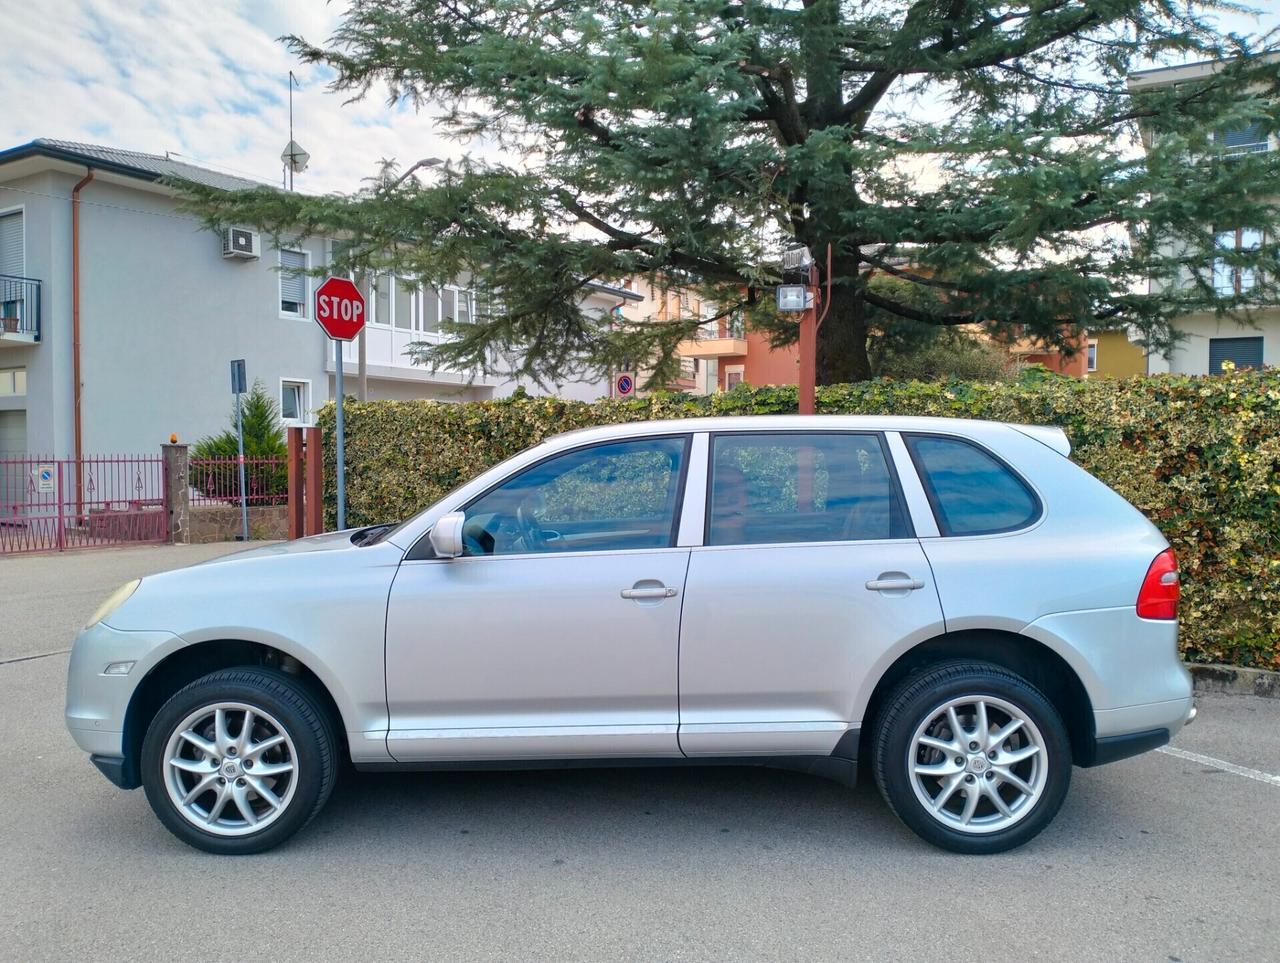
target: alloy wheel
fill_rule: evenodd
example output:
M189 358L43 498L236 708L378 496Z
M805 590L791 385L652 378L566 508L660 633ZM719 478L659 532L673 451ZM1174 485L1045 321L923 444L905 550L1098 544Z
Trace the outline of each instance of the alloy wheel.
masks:
M233 837L259 832L278 819L288 808L298 784L298 754L290 734L276 718L261 709L241 702L218 702L190 712L172 731L163 755L164 784L174 808L193 826L218 836Z
M910 740L906 762L916 797L931 817L950 829L969 834L990 834L1010 828L1030 813L1044 793L1050 771L1045 740L1032 719L1016 705L995 697L970 695L947 700L927 713Z

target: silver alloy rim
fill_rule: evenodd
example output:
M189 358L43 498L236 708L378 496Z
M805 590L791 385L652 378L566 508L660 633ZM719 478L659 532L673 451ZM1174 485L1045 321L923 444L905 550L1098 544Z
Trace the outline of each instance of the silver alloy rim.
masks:
M1009 702L988 696L969 695L945 701L927 713L911 739L906 761L914 792L927 813L942 825L967 834L990 834L1009 828L1030 814L1043 794L1048 778L1047 751L1040 731L1024 711Z
M273 716L256 707L236 702L218 702L193 711L174 728L163 755L164 781L172 804L189 823L205 831L224 837L244 836L264 830L286 811L294 795L298 777L296 748L286 729Z

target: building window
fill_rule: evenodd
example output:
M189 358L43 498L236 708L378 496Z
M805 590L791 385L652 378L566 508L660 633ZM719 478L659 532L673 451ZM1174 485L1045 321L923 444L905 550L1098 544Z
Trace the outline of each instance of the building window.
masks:
M687 381L696 379L698 371L697 359L690 358L680 357L680 378Z
M280 311L283 316L307 318L308 278L306 274L309 264L309 256L305 251L290 249L279 249L279 267Z
M1246 293L1256 285L1256 272L1254 268L1233 266L1226 257L1216 257L1213 263L1213 283L1215 292L1225 297ZM1215 246L1218 251L1233 252L1255 251L1262 245L1262 231L1256 228L1245 227L1215 230Z
M1087 345L1087 372L1093 372L1097 370L1097 362L1098 344L1097 340L1091 339Z
M27 392L26 368L13 368L11 369L0 369L0 397L11 396L24 396Z
M744 381L744 372L745 366L741 365L725 365L725 390L731 390Z
M1209 339L1209 374L1223 374L1224 362L1229 362L1236 370L1247 369L1260 370L1263 365L1263 336L1255 337L1215 338Z
M301 425L310 423L311 410L310 405L310 382L303 380L281 380L280 403L281 420L286 424Z
M1268 132L1261 121L1222 129L1217 131L1214 136L1216 142L1227 155L1250 153L1267 151L1269 146Z
M440 291L440 318L452 320L459 324L466 324L471 322L473 314L472 307L472 291L450 287L446 287Z

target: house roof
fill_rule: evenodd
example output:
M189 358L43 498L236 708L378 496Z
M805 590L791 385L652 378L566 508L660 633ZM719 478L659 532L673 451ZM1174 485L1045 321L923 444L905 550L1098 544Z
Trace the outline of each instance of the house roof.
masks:
M264 182L229 174L168 157L104 146L47 138L37 138L31 142L0 152L0 164L36 156L42 156L84 165L144 180L155 181L167 176L179 177L214 188L232 190L269 186Z

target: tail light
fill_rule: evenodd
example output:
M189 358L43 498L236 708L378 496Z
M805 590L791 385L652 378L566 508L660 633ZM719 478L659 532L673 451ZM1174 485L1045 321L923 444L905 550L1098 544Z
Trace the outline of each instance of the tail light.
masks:
M1155 557L1150 565L1142 584L1136 603L1137 615L1142 618L1168 620L1176 620L1180 589L1176 557L1172 549L1167 549Z

